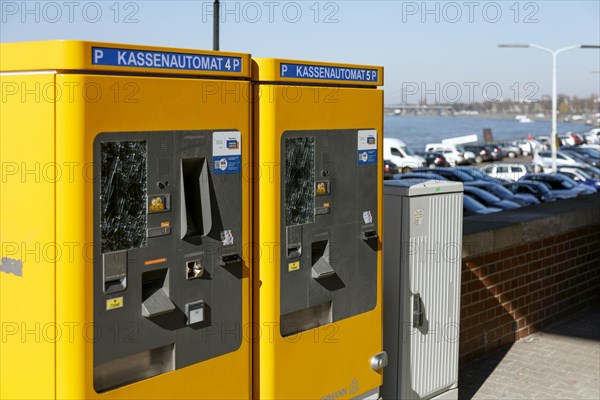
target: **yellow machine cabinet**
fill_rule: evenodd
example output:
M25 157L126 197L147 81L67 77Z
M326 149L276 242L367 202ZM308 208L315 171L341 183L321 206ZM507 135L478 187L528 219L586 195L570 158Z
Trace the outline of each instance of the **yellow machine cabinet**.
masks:
M255 181L254 200L255 276L254 321L258 338L254 343L254 397L262 399L332 399L345 398L376 399L387 359L382 349L381 241L382 225L382 189L383 91L376 88L383 84L383 68L362 66L257 58L253 63L254 99L254 141Z
M247 399L251 397L251 345L248 335L251 313L251 255L248 251L251 233L251 182L244 178L244 166L251 164L251 68L249 55L229 53L69 41L1 44L1 217L0 310L2 328L0 346L0 399Z

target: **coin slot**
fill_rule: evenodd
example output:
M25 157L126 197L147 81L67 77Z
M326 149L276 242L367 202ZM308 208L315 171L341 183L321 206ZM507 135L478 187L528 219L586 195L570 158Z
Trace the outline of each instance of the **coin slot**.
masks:
M197 259L197 260L186 261L186 276L188 280L197 279L201 278L203 275L205 270L201 262L201 260Z

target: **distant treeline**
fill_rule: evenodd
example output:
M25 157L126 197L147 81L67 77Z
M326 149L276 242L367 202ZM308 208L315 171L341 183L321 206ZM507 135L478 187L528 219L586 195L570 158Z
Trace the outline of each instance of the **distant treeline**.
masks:
M476 111L480 113L503 114L532 114L543 113L549 116L551 109L551 96L544 96L538 100L524 101L502 100L497 101L462 103L449 104L453 111L457 112L462 111ZM600 104L598 96L590 96L586 98L582 98L575 96L559 95L557 99L559 112L564 115L573 114L594 114L600 112Z

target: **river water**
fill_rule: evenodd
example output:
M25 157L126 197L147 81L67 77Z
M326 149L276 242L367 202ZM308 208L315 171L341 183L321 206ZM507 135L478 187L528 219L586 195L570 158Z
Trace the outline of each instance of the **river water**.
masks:
M530 135L550 135L551 127L551 120L537 120L531 123L520 123L514 119L502 118L460 117L437 116L384 116L384 128L385 136L399 138L414 150L423 150L426 143L439 143L442 139L473 134L477 134L479 141L483 142L483 128L492 128L494 140L499 141L511 139L524 138ZM590 128L580 123L564 122L559 121L557 128L558 133L570 131L579 132L588 130Z

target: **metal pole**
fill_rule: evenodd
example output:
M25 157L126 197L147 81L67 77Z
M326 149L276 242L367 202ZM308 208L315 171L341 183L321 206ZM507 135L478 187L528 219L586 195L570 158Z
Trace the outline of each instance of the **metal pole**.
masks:
M554 50L534 44L500 44L499 47L520 48L526 48L528 47L540 49L551 53L553 58L552 81L552 128L551 135L552 169L552 173L557 173L557 55L562 52L578 48L589 49L598 49L600 46L596 45L583 45L579 44L570 46L556 50Z
M219 38L220 30L219 32L220 16L220 9L219 0L215 0L214 2L213 17L213 50L217 51L220 49L219 42Z
M552 122L551 141L552 163L552 172L554 175L557 171L557 56L558 52L552 52L553 59L552 82Z

